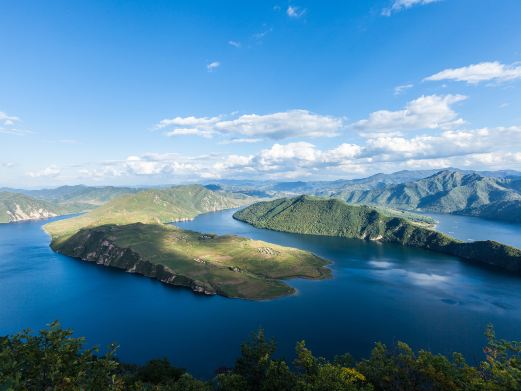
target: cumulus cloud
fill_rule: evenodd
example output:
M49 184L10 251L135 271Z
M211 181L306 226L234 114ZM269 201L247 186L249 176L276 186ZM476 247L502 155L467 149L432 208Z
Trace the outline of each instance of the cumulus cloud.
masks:
M208 71L208 72L212 72L218 68L219 68L221 64L220 63L219 61L214 61L209 63L208 63L206 67Z
M429 81L440 81L445 80L462 81L471 84L477 84L485 81L504 82L519 79L521 79L521 64L517 63L509 65L502 64L497 61L492 62L483 62L462 67L446 69L440 72L423 79Z
M226 119L222 116L210 117L179 117L161 120L154 128L159 129L170 128L165 134L170 136L187 135L194 135L208 137L216 134L225 135L238 135L245 136L249 139L257 139L261 138L278 140L293 137L329 137L336 136L344 125L344 119L337 117L316 114L306 110L292 110L263 115L255 114L247 114Z
M411 101L401 110L395 111L381 110L371 113L368 118L358 121L351 125L354 128L365 134L370 136L372 132L398 132L411 130L432 129L442 129L460 125L464 122L450 106L467 98L462 95L445 95L445 96L433 95L429 96L423 96Z
M289 5L286 11L288 17L296 19L300 18L305 15L306 11L306 9L303 9L297 6L293 6Z
M133 183L152 178L158 183L198 181L223 178L290 179L312 177L323 179L358 177L381 171L389 172L404 169L434 169L452 166L478 169L521 168L521 152L516 146L521 145L521 126L502 127L459 130L451 129L410 136L379 133L374 137L362 139L360 144L345 142L326 148L321 148L314 143L302 141L284 143L278 142L251 154L208 154L200 156L191 156L175 153L132 155L120 160L87 165L61 168L54 166L28 174L33 177L49 178L59 176L60 180L75 178L82 181L88 180L112 182L117 178Z
M390 16L394 13L419 5L425 5L440 1L441 0L394 0L391 6L382 10L382 16Z

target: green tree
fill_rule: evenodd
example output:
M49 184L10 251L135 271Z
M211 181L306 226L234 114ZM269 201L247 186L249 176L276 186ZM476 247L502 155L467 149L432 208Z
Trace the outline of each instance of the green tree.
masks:
M275 341L266 339L264 331L261 328L259 331L252 335L251 340L241 346L241 354L236 362L234 372L244 378L249 388L250 389L256 391L261 390L261 385L266 377L269 368L271 364L271 358L276 348Z
M98 348L84 349L85 339L72 337L72 330L62 329L58 322L54 322L35 336L28 329L9 337L4 337L0 342L0 384L4 389L13 390L76 390L80 389L93 390L123 390L123 381L117 374L119 365L114 356L116 347L112 345L104 356L97 356Z

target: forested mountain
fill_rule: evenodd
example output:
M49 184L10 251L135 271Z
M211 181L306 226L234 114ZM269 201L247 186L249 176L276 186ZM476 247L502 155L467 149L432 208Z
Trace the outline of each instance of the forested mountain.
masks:
M474 262L496 266L515 272L521 272L521 250L492 241L464 242L459 241L436 231L419 226L405 219L387 216L373 208L366 206L349 205L343 201L336 199L326 199L309 196L301 196L294 198L284 198L273 201L256 203L235 213L234 218L248 223L260 228L265 228L280 231L307 234L344 237L395 243L411 247L416 247L457 256Z
M519 179L486 177L475 173L467 174L457 171L444 170L428 177L415 181L366 190L342 191L332 195L344 199L349 203L379 205L405 209L444 213L455 213L466 214L498 219L510 219L510 221L518 221L513 216L509 216L504 212L508 205L508 211L519 215L521 196L519 192Z

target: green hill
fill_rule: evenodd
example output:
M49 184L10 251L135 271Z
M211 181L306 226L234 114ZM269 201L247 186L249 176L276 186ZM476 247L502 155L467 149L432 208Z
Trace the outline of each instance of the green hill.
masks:
M191 219L202 213L238 207L251 202L251 198L243 197L239 198L229 193L211 191L202 186L195 185L177 186L164 189L153 189L121 196L114 199L94 210L84 215L47 224L45 228L53 237L54 241L62 239L76 232L81 228L112 224L122 225L136 223L166 223Z
M251 224L256 227L288 232L362 239L401 244L405 246L416 247L457 256L474 262L496 266L510 271L521 272L521 250L492 241L464 243L436 231L422 227L402 218L387 216L375 209L368 206L361 206L349 205L343 201L336 199L325 199L308 196L301 196L290 199L286 198L273 201L256 203L235 213L234 218Z
M480 216L479 210L483 207L490 205L486 214L488 218L503 219L508 216L495 212L495 205L506 202L521 201L521 194L517 189L517 182L508 178L485 177L475 173L468 174L457 171L445 170L426 178L406 183L389 185L372 189L335 192L332 196L344 199L349 203L387 206L402 209L425 211L443 213L454 213L474 215Z
M36 219L40 219L52 217L66 213L65 209L53 203L36 199L22 194L7 192L0 192L0 223L5 223Z
M77 186L64 186L52 189L31 190L11 189L4 191L0 191L0 223L47 218L67 214L83 212L93 209L115 198L124 194L135 193L140 190L132 188L105 186L106 187L92 187L79 185Z

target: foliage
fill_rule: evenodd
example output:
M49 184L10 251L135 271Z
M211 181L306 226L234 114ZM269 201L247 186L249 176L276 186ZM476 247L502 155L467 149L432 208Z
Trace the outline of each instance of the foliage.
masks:
M450 358L422 350L415 353L407 344L400 342L390 348L380 343L376 344L369 358L356 362L348 355L340 356L331 361L315 356L302 340L296 346L296 358L291 366L283 360L275 358L275 342L266 338L263 329L254 334L251 339L241 347L241 353L233 368L209 381L197 380L183 370L172 366L166 359L153 360L143 366L120 364L115 357L115 348L111 346L103 356L97 349L85 349L84 339L72 337L72 331L63 329L55 322L35 336L28 330L0 339L0 390L81 390L184 391L397 391L476 391L480 390L505 391L521 389L521 342L507 341L496 338L493 328L489 326L486 332L488 342L484 349L485 359L476 366L469 365L461 354L456 353Z
M287 232L331 236L380 241L425 249L457 256L475 262L491 265L515 272L521 272L521 250L492 241L462 242L434 230L422 227L403 218L391 217L372 207L359 205L350 205L341 200L320 198L311 196L301 196L293 198L284 198L272 201L256 203L235 213L233 217L258 227Z

